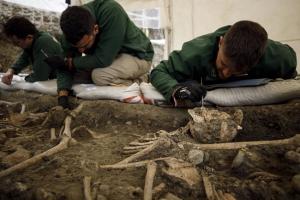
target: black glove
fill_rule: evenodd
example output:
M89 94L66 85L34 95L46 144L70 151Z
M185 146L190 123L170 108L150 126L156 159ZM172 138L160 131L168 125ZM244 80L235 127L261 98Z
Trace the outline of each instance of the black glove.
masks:
M69 68L65 60L65 59L60 56L50 56L52 57L48 57L45 59L44 60L51 68L56 69L65 70L69 70Z
M66 108L69 109L70 107L68 99L68 96L59 96L58 99L58 105L63 107L65 110Z
M173 92L173 98L175 98L177 100L189 100L193 102L196 102L201 101L202 97L204 98L205 97L207 92L205 88L202 86L196 81L186 81L188 82L178 83Z

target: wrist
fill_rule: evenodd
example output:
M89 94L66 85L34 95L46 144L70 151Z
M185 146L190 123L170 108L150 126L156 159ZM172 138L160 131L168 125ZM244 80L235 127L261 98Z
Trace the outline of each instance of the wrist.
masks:
M69 91L67 90L60 90L59 92L58 90L58 95L59 97L64 96L68 96L69 95Z
M66 60L66 64L69 70L72 70L73 68L73 61L72 57L67 57Z
M14 72L15 72L13 68L9 68L6 73L10 74L14 74Z

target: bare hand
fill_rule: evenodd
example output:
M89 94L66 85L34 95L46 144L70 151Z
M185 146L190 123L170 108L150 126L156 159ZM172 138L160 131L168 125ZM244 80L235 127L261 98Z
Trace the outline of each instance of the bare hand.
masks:
M3 76L1 80L4 84L11 85L12 80L13 78L13 74L14 74L12 69L9 69Z

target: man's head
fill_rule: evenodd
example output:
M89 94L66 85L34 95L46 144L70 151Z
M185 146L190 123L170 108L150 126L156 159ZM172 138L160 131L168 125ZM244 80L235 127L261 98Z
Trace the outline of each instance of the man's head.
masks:
M6 36L11 40L13 44L20 47L24 49L29 48L32 44L34 37L34 36L38 31L35 26L36 25L32 24L28 19L20 16L16 16L11 18L4 24L4 28L3 31Z
M255 22L247 21L239 21L232 26L225 35L224 37L220 37L219 44L219 49L216 61L216 63L218 74L221 79L226 79L233 75L240 75L246 73L257 63L264 53L266 47L268 36L266 30L262 26Z
M77 48L79 52L83 52L87 49L88 49L94 44L96 35L98 34L99 30L99 28L94 17L88 10L82 7L76 6L71 6L73 7L69 7L62 13L60 21L60 25L63 32L67 41L71 43L75 48Z

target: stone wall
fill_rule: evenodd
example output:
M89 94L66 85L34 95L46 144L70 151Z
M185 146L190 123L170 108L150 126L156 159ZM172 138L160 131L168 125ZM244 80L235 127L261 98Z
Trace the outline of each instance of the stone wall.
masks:
M30 20L31 22L35 24L38 29L41 30L49 32L55 35L60 33L59 22L60 13L52 12L41 10L31 7L26 7L16 4L3 1L0 1L0 30L2 33L2 29L3 25L7 20L13 16L23 16Z

